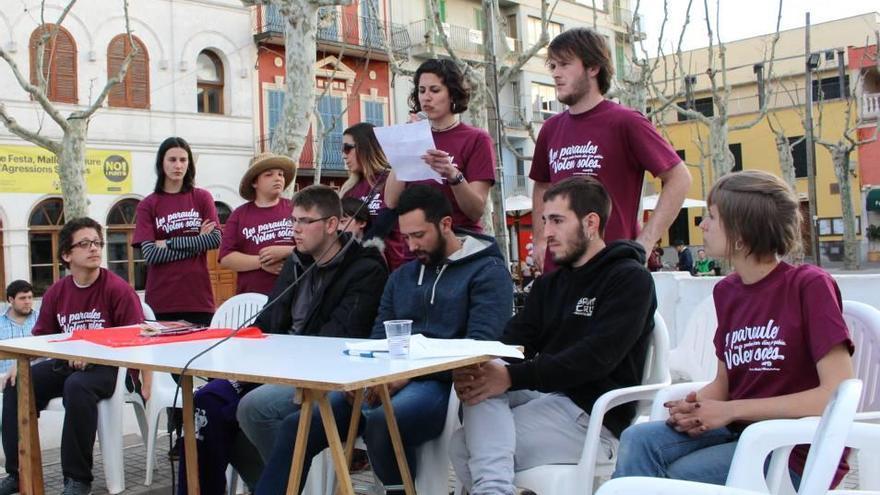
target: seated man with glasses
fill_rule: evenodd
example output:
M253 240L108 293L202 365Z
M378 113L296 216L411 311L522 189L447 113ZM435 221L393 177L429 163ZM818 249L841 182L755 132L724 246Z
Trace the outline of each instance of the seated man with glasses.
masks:
M293 210L291 219L295 249L285 262L262 314L257 318L255 325L270 333L337 337L365 338L370 335L388 273L384 259L378 249L363 247L347 232L338 232L342 209L338 194L328 186L314 185L302 189L292 198ZM247 468L239 471L247 484L252 487L262 466L252 466L254 459L243 459L252 448L247 439L255 446L264 460L271 452L279 422L299 407L294 402L295 390L292 386L248 384L214 379L196 394L194 399L199 419L196 431L201 489L203 493L224 493L226 463ZM181 462L178 493L186 494L185 462ZM239 426L248 439L238 434Z
M144 321L141 303L133 288L124 280L101 266L104 243L101 226L89 217L69 220L59 233L59 258L64 267L69 268L70 274L53 284L44 294L38 318L32 332L36 335L67 333L80 329L96 329L137 324ZM98 418L97 401L109 398L115 391L117 367L89 364L76 360L49 359L33 365L31 369L34 398L37 410L43 410L51 399L62 396L65 410L61 442L61 462L64 479L63 495L89 494L91 489L93 454ZM16 370L13 366L3 382L2 439L7 477L0 481L0 495L19 493L18 464L18 438Z

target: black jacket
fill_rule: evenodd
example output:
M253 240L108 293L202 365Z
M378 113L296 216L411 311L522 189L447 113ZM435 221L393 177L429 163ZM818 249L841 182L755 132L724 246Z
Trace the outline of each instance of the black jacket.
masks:
M325 283L313 300L301 334L335 337L369 338L388 274L387 267L381 253L374 248L366 248L355 242L350 242L350 234L343 234L341 241L346 246L341 263L337 266L329 282ZM255 324L265 332L283 334L292 332L292 323L291 307L297 291L296 286L258 317ZM273 300L299 277L313 262L311 257L295 252L286 260L268 301Z
M616 241L609 244L585 265L577 269L561 268L536 280L526 302L525 308L509 322L501 340L507 344L524 345L526 360L508 366L512 388L563 393L589 414L597 398L609 390L641 384L656 304L653 278L644 266L645 252L641 246L631 241ZM612 409L605 417L604 424L617 436L629 425L635 413L635 404L629 404Z

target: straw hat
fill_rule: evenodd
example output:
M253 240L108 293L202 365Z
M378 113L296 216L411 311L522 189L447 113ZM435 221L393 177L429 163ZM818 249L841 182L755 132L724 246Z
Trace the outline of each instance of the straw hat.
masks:
M296 170L296 165L294 161L288 157L267 152L258 155L252 159L248 169L241 180L239 190L240 196L249 201L253 201L256 197L255 190L252 184L258 176L266 170L275 169L280 169L284 172L285 183L284 187L287 188L294 179Z

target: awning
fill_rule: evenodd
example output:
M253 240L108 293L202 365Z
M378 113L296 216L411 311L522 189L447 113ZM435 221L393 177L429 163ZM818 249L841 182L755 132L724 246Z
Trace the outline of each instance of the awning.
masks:
M514 195L505 198L504 205L506 212L527 211L532 208L532 200L530 197L523 195Z
M659 198L659 193L654 195L646 196L642 198L643 210L655 210L657 202ZM696 199L686 198L683 203L682 208L702 208L707 206L705 201Z
M880 188L876 188L869 191L867 195L866 204L866 209L869 211L880 211Z

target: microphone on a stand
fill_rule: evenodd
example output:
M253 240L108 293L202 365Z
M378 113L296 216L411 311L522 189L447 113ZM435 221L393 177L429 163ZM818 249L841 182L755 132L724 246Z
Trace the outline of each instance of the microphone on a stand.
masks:
M415 116L417 119L417 121L427 120L429 118L427 113L423 111L420 111L415 114Z

